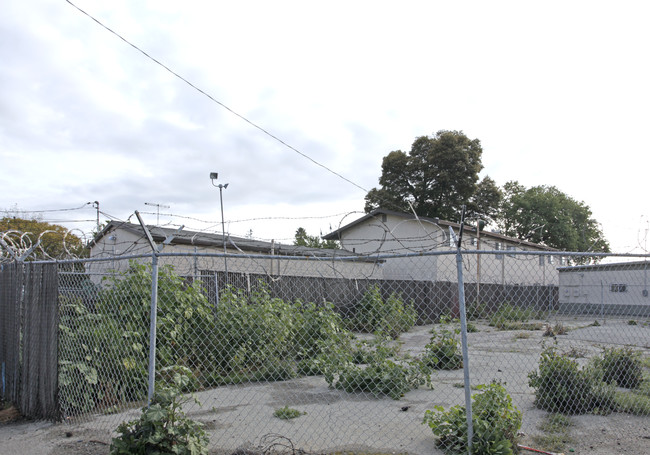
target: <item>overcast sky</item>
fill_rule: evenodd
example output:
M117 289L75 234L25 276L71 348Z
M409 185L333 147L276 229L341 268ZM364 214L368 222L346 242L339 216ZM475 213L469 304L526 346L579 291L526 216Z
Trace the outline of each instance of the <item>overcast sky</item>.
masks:
M106 1L73 0L74 4L218 101L213 101L105 29L64 0L3 1L0 17L0 209L45 210L80 207L90 201L99 201L102 219L126 219L136 210L147 212L145 220L154 224L156 208L144 202L169 206L160 210L160 223L220 232L219 190L211 185L209 172L219 171L219 183L230 183L223 194L227 231L242 236L252 229L254 238L290 241L299 225L316 235L356 219L363 210L365 191L378 185L382 158L393 150L409 151L414 138L444 129L461 131L482 142L484 172L501 185L513 179L526 186L553 185L590 207L616 253L642 252L648 227L650 92L650 5L643 1L390 1ZM42 213L45 219L88 230L93 224L69 221L95 219L95 210L88 204L82 210Z

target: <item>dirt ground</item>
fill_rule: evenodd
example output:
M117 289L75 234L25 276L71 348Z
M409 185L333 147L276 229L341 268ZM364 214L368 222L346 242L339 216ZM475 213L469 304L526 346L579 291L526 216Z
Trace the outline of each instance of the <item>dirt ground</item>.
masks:
M463 394L462 384L463 374L462 370L438 375L434 390L414 390L398 401L356 398L340 391L329 389L322 378L304 378L278 383L268 383L228 388L226 393L219 389L199 393L199 399L204 405L203 410L189 410L189 416L204 423L210 435L212 453L221 455L261 453L263 448L259 434L291 434L296 449L306 448L303 453L407 453L418 455L442 453L435 449L433 433L420 424L424 411L437 403L447 408ZM545 435L540 426L548 413L535 408L531 391L527 385L527 374L536 363L543 346L550 341L543 338L540 332L497 331L484 324L477 324L479 332L469 334L471 383L486 383L493 379L504 380L515 404L525 417L520 444L536 448L536 437ZM0 454L16 454L51 455L55 454L98 455L108 454L111 438L109 428L115 428L116 419L133 419L138 410L120 416L100 417L77 424L57 424L22 420L14 408L0 410ZM650 416L636 416L621 413L571 416L563 452L596 455L625 454L650 454ZM650 357L650 325L646 322L630 328L624 320L609 320L599 327L590 327L591 320L566 319L562 321L568 330L567 336L556 337L557 348L579 353L581 362L607 345L633 345ZM417 354L430 338L430 326L416 328L401 337L402 349ZM343 441L350 444L345 446L324 445L325 449L314 449L306 442L324 426L333 432L341 431ZM370 438L361 442L350 440L348 435L355 434L359 411L379 418L376 430L371 430ZM287 403L307 412L299 426L273 417L271 411ZM418 433L406 444L391 444L400 439L399 428L406 421L409 426L418 427ZM323 409L330 413L323 423ZM358 431L368 433L368 427L359 427ZM248 440L241 440L241 435L249 435Z
M106 431L72 428L65 426L48 424L42 425L32 422L17 421L9 423L0 423L0 453L7 455L65 455L109 455L110 436ZM563 453L599 455L631 454L638 455L650 453L650 426L647 417L638 417L629 422L629 416L622 415L598 416L586 415L573 417L574 424L570 433L573 442ZM623 436L610 429L612 419L621 420L617 425L625 423L638 429L637 437ZM255 447L247 446L246 450L235 450L229 453L237 455L252 455L261 451L254 451ZM535 447L529 435L524 435L520 444ZM216 455L223 455L223 450L215 449L209 453ZM432 439L430 454L442 453L434 448ZM523 450L519 453L535 453Z

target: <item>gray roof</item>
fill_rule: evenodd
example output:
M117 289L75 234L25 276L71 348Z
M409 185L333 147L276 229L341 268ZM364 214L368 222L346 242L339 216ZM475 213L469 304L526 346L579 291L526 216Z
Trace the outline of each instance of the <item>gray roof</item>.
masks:
M274 255L315 257L361 257L355 253L341 249L327 249L315 248L262 241L239 237L226 235L226 242L229 249L237 248L249 254L271 254L272 250ZM216 234L204 232L183 230L179 232L177 228L171 228L156 226L147 226L155 243L161 243L170 236L174 236L170 244L222 248L224 237L220 234ZM89 246L96 244L100 239L116 229L126 230L136 235L147 238L141 225L126 222L110 221L95 237Z
M629 262L603 263L580 265L562 267L558 267L559 272L570 272L593 271L607 271L622 270L626 271L633 270L650 270L650 261L631 261Z

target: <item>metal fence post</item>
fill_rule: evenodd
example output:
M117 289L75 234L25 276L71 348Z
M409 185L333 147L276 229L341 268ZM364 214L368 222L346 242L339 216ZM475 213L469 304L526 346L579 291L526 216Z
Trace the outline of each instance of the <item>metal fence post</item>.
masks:
M155 251L152 255L152 280L151 295L150 318L150 329L149 352L148 383L148 387L147 406L149 406L153 398L155 386L155 380L156 346L157 309L158 287L158 257Z
M472 451L473 428L471 395L469 365L469 359L467 339L467 330L466 311L464 287L462 254L461 250L465 209L463 205L459 234L457 242L456 262L457 266L459 308L461 327L461 336L463 363L464 383L467 429L467 438L468 454L471 455ZM450 226L450 233L453 233Z
M184 227L184 225L179 228L176 233L169 236L165 239L161 245L157 246L150 232L147 228L138 211L134 211L152 250L152 282L151 297L150 320L150 334L149 357L148 380L148 395L147 406L150 405L154 394L155 384L156 336L157 310L158 284L158 255L167 244L171 243L175 235L179 233Z

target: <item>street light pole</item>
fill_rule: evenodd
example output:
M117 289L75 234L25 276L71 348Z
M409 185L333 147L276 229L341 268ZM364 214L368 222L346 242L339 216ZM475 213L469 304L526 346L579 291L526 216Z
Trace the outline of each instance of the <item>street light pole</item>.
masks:
M218 177L218 173L213 172L209 174L212 181L212 185L219 188L220 196L220 203L222 223L222 236L224 255L227 254L227 249L225 231L225 225L223 204L223 200L222 191L228 187L229 183L223 184L215 184L214 182ZM227 257L224 256L225 274L226 279L226 283L228 283Z

